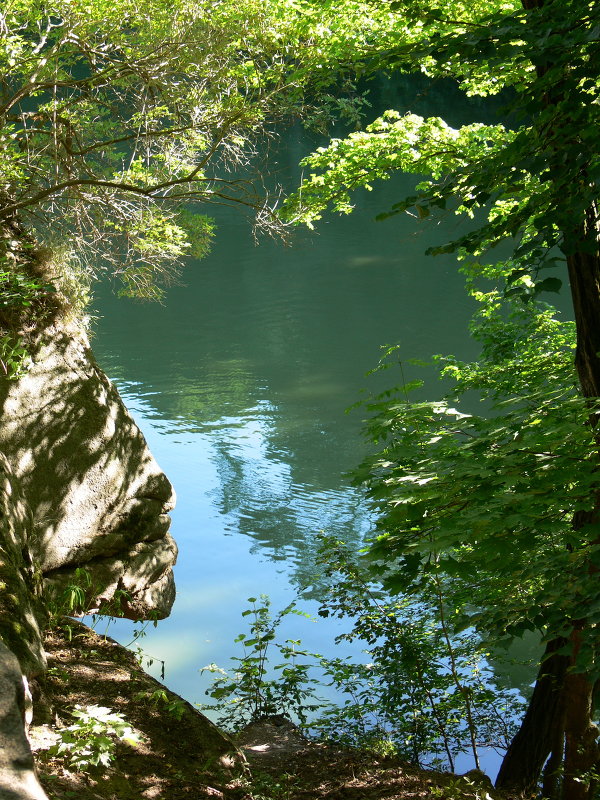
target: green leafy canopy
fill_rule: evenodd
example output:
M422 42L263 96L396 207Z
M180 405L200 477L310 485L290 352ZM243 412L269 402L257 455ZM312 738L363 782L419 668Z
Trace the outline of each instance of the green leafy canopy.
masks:
M325 212L351 213L355 188L368 188L397 171L418 175L415 193L381 212L380 220L407 212L419 219L451 213L471 217L469 231L429 249L429 254L455 253L467 263L470 291L483 303L473 329L482 346L481 360L469 366L450 358L437 360L441 373L454 384L449 396L438 402L408 402L403 388L372 403L368 433L381 450L359 473L379 511L378 539L370 551L386 583L397 591L414 592L426 586L431 573L443 575L453 590L460 626L474 625L491 637L513 636L533 627L549 635L568 635L575 619L586 621L592 638L598 610L597 593L589 566L598 561L596 525L573 528L574 513L595 509L597 444L594 438L595 403L582 401L573 362L575 335L572 324L561 323L535 301L541 293L561 289L560 276L546 272L574 254L597 256L597 232L590 209L597 208L600 161L596 140L600 113L600 9L596 3L572 1L419 4L405 0L385 4L398 17L389 39L364 62L365 69L412 72L453 79L468 96L504 92L508 120L493 125L474 122L456 128L443 119L389 110L362 130L332 141L304 160L306 178L282 209L286 220L313 225ZM473 413L470 399L478 394L486 412ZM500 288L487 294L478 287L489 278ZM509 300L525 300L529 308Z
M330 2L316 12L314 4L296 0L147 0L6 0L0 13L0 223L5 226L18 217L34 230L38 242L68 242L92 270L108 267L121 277L125 294L160 295L160 284L170 281L185 256L205 254L214 229L206 213L211 204L234 203L256 216L258 224L270 230L282 227L272 211L273 201L249 181L249 166L255 155L257 139L270 132L277 121L295 116L322 123L338 108L354 114L351 97L338 104L330 91L344 83L344 69L338 62L338 50L351 34L359 54L384 29L391 11L359 17L361 4L348 3L348 16L339 16Z
M450 357L436 359L441 374L453 383L445 399L435 402L409 402L403 387L390 397L389 393L370 404L369 437L379 444L379 452L364 463L358 475L378 509L377 538L369 553L382 580L394 590L412 593L427 586L431 575L438 573L448 579L459 627L473 626L494 639L522 634L524 630L563 631L568 619L596 620L598 610L590 601L590 575L581 565L590 557L598 559L595 530L573 532L571 523L574 510L590 508L598 483L593 432L586 423L590 410L578 393L573 366L574 325L558 321L549 309L534 303L526 305L511 303L508 315L496 292L485 297L475 331L482 345L481 359L468 365ZM472 407L477 396L485 409L477 414L463 409Z
M366 187L398 170L427 177L417 187L418 193L399 202L381 218L408 211L421 218L443 209L472 216L477 209L488 219L455 240L430 249L431 253L455 252L477 258L506 240L512 245L514 274L530 274L537 285L539 270L555 266L557 246L567 255L583 247L576 223L596 201L600 161L595 139L600 119L598 60L600 45L600 10L596 3L548 2L527 10L515 3L453 4L430 8L420 18L418 4L394 2L389 5L399 14L405 14L406 31L396 29L396 44L373 57L372 66L390 70L425 71L433 77L453 77L468 94L484 95L510 89L511 126L471 124L456 130L440 119L388 111L364 130L333 141L303 161L309 175L284 208L285 218L311 225L329 208L345 214L352 210L351 192L358 187ZM545 280L544 290L557 290L557 279ZM596 245L594 237L582 248L593 252Z

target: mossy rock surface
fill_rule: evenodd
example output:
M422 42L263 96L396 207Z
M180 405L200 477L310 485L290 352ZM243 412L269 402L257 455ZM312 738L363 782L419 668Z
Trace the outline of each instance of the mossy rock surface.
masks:
M44 616L39 598L39 583L32 564L29 551L29 539L31 528L29 513L18 483L12 472L4 455L0 454L0 638L17 657L25 674L30 675L39 673L46 666L39 621Z

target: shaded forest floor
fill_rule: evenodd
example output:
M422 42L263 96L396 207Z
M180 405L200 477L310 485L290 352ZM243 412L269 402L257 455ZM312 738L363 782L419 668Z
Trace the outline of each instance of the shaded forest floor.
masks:
M100 636L77 622L70 633L61 628L48 633L46 646L49 656L49 671L41 686L42 698L37 704L41 717L31 731L40 778L51 800L201 800L208 798L227 800L406 800L410 798L438 798L442 800L505 800L509 796L493 791L487 779L475 777L458 778L452 775L421 770L393 759L382 759L360 752L337 749L304 739L294 726L279 717L249 726L237 739L238 750L233 745L218 753L207 750L207 725L202 715L143 671L132 653L111 640ZM118 742L114 761L107 767L92 767L82 773L69 768L64 758L47 754L47 749L56 739L56 727L72 724L69 712L76 704L105 706L121 714L143 737L143 742L134 746Z

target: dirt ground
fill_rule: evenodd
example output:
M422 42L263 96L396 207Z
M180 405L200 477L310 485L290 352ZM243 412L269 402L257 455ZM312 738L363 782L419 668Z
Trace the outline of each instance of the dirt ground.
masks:
M494 792L484 776L461 778L446 774L424 771L391 759L380 759L358 752L337 749L306 740L292 724L278 716L254 723L241 733L234 744L230 739L211 746L211 726L195 709L142 670L133 654L109 638L101 637L79 623L70 623L71 628L57 628L48 634L46 645L49 657L49 671L38 687L37 716L31 735L41 781L52 800L203 800L207 798L230 800L407 800L411 798L506 800L507 796ZM120 713L144 740L137 746L118 742L114 761L107 767L93 767L77 773L63 757L49 755L48 749L57 739L56 729L73 723L69 712L76 706L104 706Z

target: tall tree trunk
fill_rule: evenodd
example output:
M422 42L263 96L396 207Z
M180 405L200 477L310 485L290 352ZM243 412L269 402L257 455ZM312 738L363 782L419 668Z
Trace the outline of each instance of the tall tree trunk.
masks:
M589 399L592 410L590 421L600 453L600 436L595 407L600 397L600 250L598 210L595 206L587 210L585 222L571 233L571 241L579 243L577 251L567 257L569 276L577 334L577 345L575 363L583 396ZM597 743L598 730L592 721L594 683L587 673L572 671L567 674L564 688L566 745L565 749L563 795L564 800L591 800L594 793L594 782L589 776L598 763L599 754ZM576 512L573 525L575 530L591 525L597 526L600 519L600 493L597 492L593 510ZM575 668L585 623L576 623L572 636L572 661ZM589 573L597 572L597 568L589 562ZM598 537L592 544L600 543Z
M554 787L558 764L564 744L564 775L562 789L562 800L591 800L594 790L591 780L582 777L591 772L598 762L597 731L591 720L593 684L588 675L568 670L575 665L581 632L574 620L575 628L571 637L572 652L570 656L560 656L554 653L565 641L557 638L549 643L546 650L547 661L543 662L525 718L506 755L497 778L497 787L529 791L535 787L546 759L552 752L551 767L545 779L548 788ZM600 397L600 253L598 208L587 209L584 220L563 232L577 335L577 344L575 364L583 396L595 403ZM593 511L576 512L572 528L577 531L587 524L600 522L600 498L597 494ZM533 11L546 5L546 0L520 0L524 9ZM546 105L557 105L562 99L560 95L547 94L542 100ZM596 420L592 413L589 424L594 428L600 455L600 437ZM543 77L547 67L536 64L537 77ZM590 571L596 569L590 564Z
M560 800L562 793L562 773L565 747L564 745L565 735L564 726L565 722L564 717L564 702L561 706L563 712L560 726L557 727L553 736L553 742L550 756L544 767L542 785L542 797L548 800Z
M523 721L504 758L496 783L496 787L516 791L531 791L537 783L546 760L553 751L556 757L562 746L562 730L566 741L564 759L563 800L591 800L595 788L587 777L598 763L597 729L591 720L593 683L588 674L568 670L575 665L584 623L573 621L575 628L571 637L572 655L560 655L555 652L567 642L558 638L548 643L531 701ZM589 209L584 224L571 233L571 240L579 243L582 247L567 258L568 269L577 331L576 368L583 396L592 402L600 398L600 251L596 209ZM576 512L572 526L575 531L600 521L600 497L596 497L594 510ZM600 434L593 414L589 423L594 427L600 452ZM590 572L596 569L590 564ZM560 743L555 737L560 734Z
M550 754L558 750L557 732L564 731L564 707L562 701L562 692L567 671L570 661L569 656L555 652L568 643L566 639L557 638L547 644L534 689L528 708L519 730L513 739L502 763L495 787L516 792L530 792L534 790L538 782L542 769Z
M593 799L596 782L592 775L598 760L598 747L596 743L598 730L591 720L592 706L593 684L586 673L569 673L566 677L564 692L566 701L565 708L565 736L566 742L564 763L563 796L564 800L589 800Z
M590 208L587 213L585 222L570 235L582 245L582 250L567 256L567 262L577 333L577 345L575 363L583 395L587 398L600 398L600 250L597 208Z

